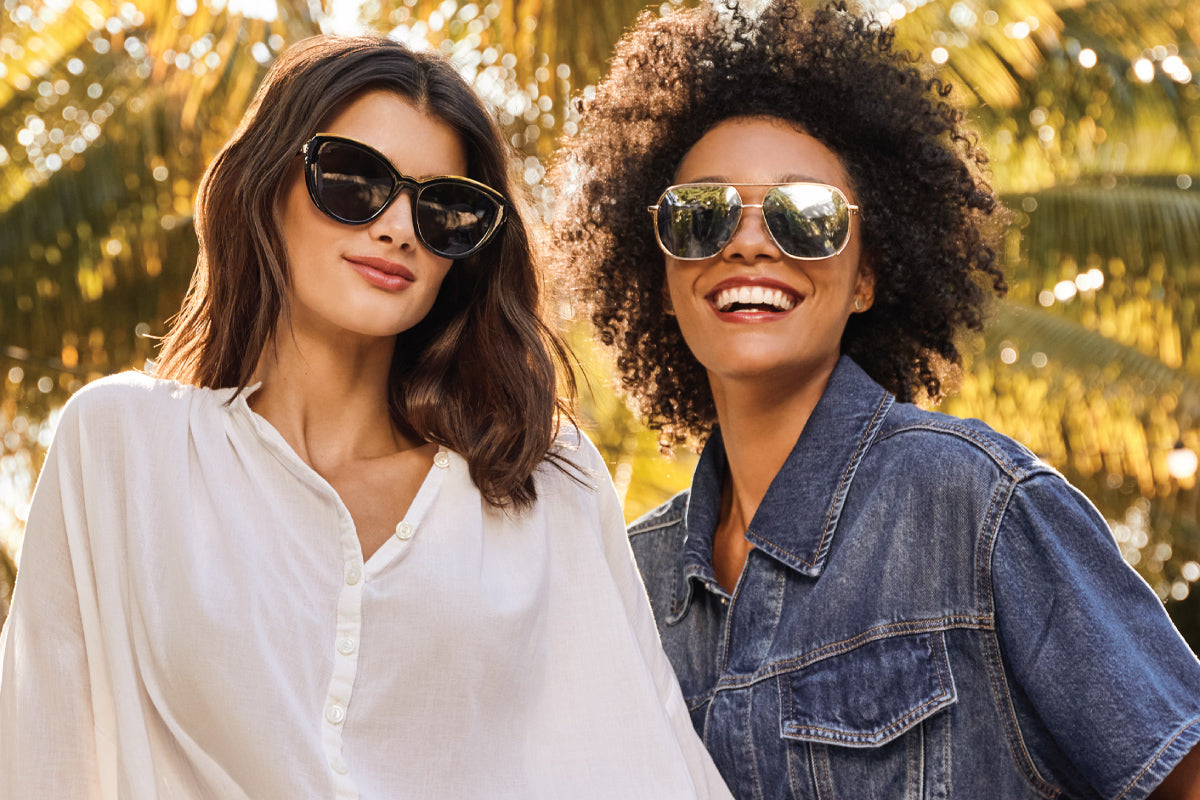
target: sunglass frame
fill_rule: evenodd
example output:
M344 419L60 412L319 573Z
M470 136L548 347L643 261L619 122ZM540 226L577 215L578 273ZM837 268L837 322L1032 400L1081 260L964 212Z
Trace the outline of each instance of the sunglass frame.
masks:
M851 216L847 223L845 239L835 252L820 256L807 256L793 255L777 238L768 221L764 219L764 226L775 245L790 258L806 261L820 261L835 257L845 250L850 240L852 227L850 221L859 211L859 205L851 204L845 194L839 187L815 181L790 181L773 183L744 183L692 182L668 186L660 195L656 204L647 207L647 211L652 215L655 238L660 250L672 258L682 261L700 261L716 257L726 248L735 236L741 221L742 210L746 208L763 208L764 203L750 204L744 202L737 187L770 187L770 189L788 186L815 186L827 189L841 198ZM658 221L658 211L667 195L674 190L690 187L732 188L738 199L736 218L733 220L730 234L711 255L701 256L681 256L671 252L662 241Z
M418 239L426 249L440 257L458 260L470 257L486 246L503 225L507 216L508 202L501 193L484 183L463 176L441 175L420 180L401 173L387 157L371 146L351 138L330 134L316 134L303 144L298 154L303 157L306 187L311 200L322 213L340 223L350 225L364 225L374 221L407 189L413 189L413 225ZM321 198L316 181L317 163L321 146L328 142L342 144L358 150L382 163L393 181L392 189L383 204L366 219L358 220L344 218L327 207ZM496 219L480 240L468 251L456 254L448 254L432 247L421 230L417 209L423 190L445 184L464 186L479 191L497 204Z

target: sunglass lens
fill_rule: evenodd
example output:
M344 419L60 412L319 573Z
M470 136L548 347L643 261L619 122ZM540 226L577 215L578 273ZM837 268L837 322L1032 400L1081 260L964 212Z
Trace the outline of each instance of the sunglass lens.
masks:
M679 186L671 189L660 199L656 222L659 239L663 246L671 255L681 258L706 258L717 254L734 233L740 214L740 199L736 190L729 186Z
M443 183L434 183L423 188L416 206L416 223L422 239L430 250L440 255L453 258L469 253L479 246L496 225L502 209L495 199L484 192L467 184L448 181Z
M842 195L826 186L810 184L790 184L773 187L763 200L763 213L768 228L778 244L788 255L799 258L814 259L827 258L839 252L847 240L850 223L850 210Z
M326 141L321 143L313 165L316 194L323 211L345 222L358 223L367 221L386 204L396 185L387 164L370 152L351 143L335 141Z

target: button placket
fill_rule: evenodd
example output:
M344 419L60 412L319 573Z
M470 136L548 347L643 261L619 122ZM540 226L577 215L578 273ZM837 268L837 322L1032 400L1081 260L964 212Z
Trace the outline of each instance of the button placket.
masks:
M368 575L354 526L347 513L342 519L341 534L343 579L337 602L337 624L331 641L333 661L323 705L317 719L326 762L339 798L358 797L349 765L343 755L343 737L346 725L350 724L350 706L354 701L354 685L358 664L358 655L362 633L362 606Z

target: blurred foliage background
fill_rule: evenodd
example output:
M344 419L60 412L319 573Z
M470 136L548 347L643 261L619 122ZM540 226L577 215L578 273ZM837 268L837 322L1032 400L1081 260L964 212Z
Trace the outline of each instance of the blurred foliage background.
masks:
M1026 444L1086 492L1109 519L1125 557L1153 586L1195 649L1200 640L1200 496L1195 473L1200 445L1200 338L1195 297L1200 286L1200 196L1192 184L1200 165L1200 4L1175 0L877 0L863 9L894 29L898 38L923 64L944 69L991 155L995 183L1018 216L1004 251L1012 289L983 337L967 343L971 356L944 411L979 417ZM445 52L495 110L514 148L514 164L541 215L553 204L541 181L559 135L577 125L570 101L600 78L613 43L646 4L641 0L509 0L480 3L455 0L0 0L0 546L0 618L3 614L31 489L63 401L84 382L106 373L143 365L182 297L197 254L190 209L203 166L233 129L268 64L286 46L312 33L372 30ZM580 409L609 463L630 519L687 485L693 456L660 457L654 434L641 427L611 390L610 364L564 297L559 310L588 378Z

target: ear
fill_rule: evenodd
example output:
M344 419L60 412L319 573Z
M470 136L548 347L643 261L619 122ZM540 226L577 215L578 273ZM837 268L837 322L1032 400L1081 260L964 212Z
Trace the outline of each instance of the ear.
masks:
M873 268L864 258L860 263L855 288L853 307L854 313L863 313L872 307L874 300L875 277Z
M661 290L662 296L662 311L667 316L676 316L670 294L669 287L664 272L664 276Z

